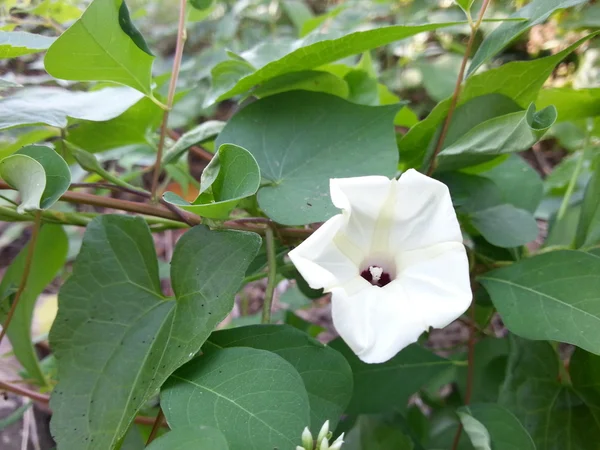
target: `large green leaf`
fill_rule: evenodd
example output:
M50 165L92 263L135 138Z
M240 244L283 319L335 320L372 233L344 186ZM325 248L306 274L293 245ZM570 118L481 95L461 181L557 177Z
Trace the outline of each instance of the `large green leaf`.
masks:
M67 133L68 141L85 150L94 153L119 147L137 144L147 144L150 136L159 125L164 112L148 98L142 98L122 114L109 120L98 122L83 122L68 128Z
M599 164L587 185L584 198L581 207L581 211L575 239L575 244L576 248L600 244L600 164Z
M217 427L224 433L231 450L261 450L274 448L291 449L299 442L303 428L309 424L309 402L302 378L290 363L272 352L246 347L215 350L187 364L170 377L161 392L161 403L169 425L173 428L192 425L207 425Z
M190 147L215 137L220 133L225 125L225 122L213 120L209 120L193 128L180 136L176 143L165 152L163 159L163 164L168 164L174 162Z
M474 73L481 65L488 61L520 35L532 27L545 21L551 14L557 10L579 5L584 3L588 0L533 0L533 1L510 16L512 18L524 18L528 20L515 22L509 21L501 24L491 33L484 40L473 57L467 73L467 77Z
M153 442L146 449L151 450L229 450L229 447L223 434L216 428L204 426L198 427L187 427L177 428L169 432Z
M539 140L556 120L556 110L551 106L536 113L533 103L528 109L492 118L475 126L455 141L444 145L443 150L439 153L437 170L454 170L487 162L499 155L526 150ZM465 108L468 108L468 104L464 104Z
M37 298L62 268L67 258L68 244L67 236L61 226L46 224L41 227L34 252L29 276L10 325L7 331L15 355L27 372L27 376L42 386L46 385L46 381L39 365L36 351L33 346L31 339L31 325L33 313ZM0 286L0 303L6 296L10 299L19 285L23 274L26 259L30 244L27 244L14 259L4 274ZM10 301L1 304L6 308L0 307L0 322L5 323L7 313L10 306Z
M60 79L83 81L112 81L132 87L149 96L151 95L151 68L154 57L150 54L141 36L131 22L124 0L94 0L79 19L52 44L48 50L44 62L46 70L53 76Z
M352 414L364 414L377 413L394 410L403 410L406 406L409 397L415 393L430 380L453 365L453 361L445 359L415 344L408 346L389 361L381 364L369 364L362 362L346 344L341 339L337 339L329 345L341 353L348 361L354 375L354 393L347 411Z
M205 106L243 93L268 80L287 73L316 68L322 65L421 33L458 24L461 22L451 22L412 26L397 25L350 33L338 38L318 33L309 35L302 39L286 43L265 43L245 52L233 59L221 62L212 69L212 83L211 90L205 100Z
M0 59L9 58L15 58L24 55L40 52L47 49L55 40L56 38L20 31L0 31Z
M70 91L59 88L37 87L19 91L14 95L0 99L0 129L26 125L44 124L64 129L68 123L68 117L92 121L106 121L122 114L143 97L140 93L132 89L123 87L110 87L90 92Z
M335 429L338 421L348 404L352 395L353 379L351 370L345 358L336 351L292 327L285 325L256 325L214 332L207 342L218 348L231 347L251 347L270 351L279 355L293 365L303 379L310 403L311 417L310 429L317 430L329 419L331 429Z
M252 153L258 162L262 177L267 183L258 191L258 203L267 215L279 223L297 225L322 221L337 213L328 196L330 178L370 175L381 175L392 176L395 172L398 158L392 122L399 106L372 107L352 104L335 96L315 92L295 91L267 97L250 104L232 118L218 137L217 144L232 143L242 146Z
M261 182L260 170L254 156L244 148L230 144L221 144L217 153L203 171L201 179L200 192L195 201L191 204L173 192L166 192L163 197L167 201L185 210L204 217L219 219L227 218L235 206L244 198L254 195L257 191Z
M177 243L171 264L171 279L176 300L167 299L161 294L156 255L151 234L142 218L107 215L93 220L87 228L83 243L72 274L59 293L59 311L50 335L50 341L59 366L59 383L52 394L51 405L53 412L51 427L60 448L95 449L113 449L120 442L139 409L156 391L171 373L193 357L216 326L232 309L234 296L240 285L247 267L258 251L260 240L257 234L231 231L211 231L203 226L197 226L185 233Z
M508 267L488 272L479 279L490 295L507 328L514 333L525 338L538 340L545 339L571 343L594 353L600 354L600 335L597 331L600 326L600 257L586 252L563 250L538 255L518 262Z
M528 450L536 450L536 447L531 437L527 431L519 421L510 411L499 405L481 403L463 407L458 410L458 413L464 428L471 440L474 446L478 450ZM475 445L481 435L486 433L489 437L489 445Z
M600 116L600 88L579 89L565 88L553 88L551 89L542 89L539 93L536 105L541 108L551 105L555 106L558 112L558 121L565 121L576 120L589 117Z
M562 51L551 56L530 61L521 61L509 63L497 68L478 74L473 75L464 82L459 101L459 106L477 97L489 94L498 94L511 98L520 108L527 108L537 97L539 91L558 63L583 43L600 33L593 33L581 39ZM422 164L427 149L436 144L432 142L449 110L451 99L449 98L438 104L426 118L411 128L399 143L400 157L400 163L403 168L418 167Z
M71 180L71 174L68 166L61 156L49 147L31 145L23 148L14 154L0 161L0 175L9 184L20 192L22 199L17 211L21 213L27 211L50 208L69 187Z
M547 342L534 342L513 338L506 381L500 395L500 403L514 413L532 437L537 450L597 450L600 439L600 427L598 419L598 411L600 407L600 398L597 390L599 386L598 379L589 369L598 366L598 357L577 349L571 358L570 369L573 386L560 382L557 355Z

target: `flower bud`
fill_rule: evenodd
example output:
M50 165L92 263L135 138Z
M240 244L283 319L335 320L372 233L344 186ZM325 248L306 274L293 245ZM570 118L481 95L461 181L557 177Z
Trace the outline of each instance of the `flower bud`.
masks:
M317 442L320 443L325 439L327 440L329 431L329 420L326 420L318 434L317 438Z
M311 432L310 432L308 427L305 427L305 428L302 433L302 444L304 449L307 450L312 450L313 448L313 438Z
M340 450L344 441L343 442L344 433L342 433L333 443L329 448L329 450Z
M321 442L317 450L330 450L330 449L327 437L324 437Z

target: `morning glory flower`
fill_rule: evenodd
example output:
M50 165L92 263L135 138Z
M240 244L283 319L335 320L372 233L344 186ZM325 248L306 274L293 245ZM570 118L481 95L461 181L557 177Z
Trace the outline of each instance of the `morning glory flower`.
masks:
M469 306L472 298L469 277L468 261L459 225L447 187L442 183L411 169L407 171L397 180L379 176L371 176L330 180L330 191L332 202L342 212L327 221L300 245L289 253L291 260L311 287L332 293L332 312L333 324L340 335L361 360L368 363L381 363L390 359L431 327L443 328L464 313Z

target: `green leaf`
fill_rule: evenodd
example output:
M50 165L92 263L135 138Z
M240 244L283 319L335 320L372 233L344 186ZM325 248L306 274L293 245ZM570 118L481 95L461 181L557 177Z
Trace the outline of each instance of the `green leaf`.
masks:
M268 351L245 347L216 350L189 363L172 375L161 390L161 402L169 425L173 428L191 425L207 425L217 427L224 433L231 450L263 450L269 448L291 449L298 443L303 429L309 422L309 401L302 379L292 365L279 356Z
M20 133L13 139L10 138L6 132L5 141L0 141L0 159L4 158L14 153L25 146L45 141L52 137L60 136L60 130L53 128L36 128Z
M575 247L580 248L600 244L600 165L597 165L596 169L589 181L587 186L581 207L581 211L575 239Z
M346 81L329 72L304 70L306 71L302 71L289 73L270 79L263 84L252 91L252 95L261 98L280 93L293 90L302 90L327 93L343 98L347 98L349 93L348 85Z
M484 163L502 154L518 152L528 149L541 138L556 120L556 110L552 107L536 112L533 103L527 110L521 111L492 118L475 126L465 134L454 142L444 147L439 154L437 171L452 170Z
M129 86L151 97L151 68L154 57L148 52L143 40L124 12L124 0L94 0L79 19L52 44L48 50L44 62L47 72L59 79L82 81L111 81Z
M349 431L344 439L344 445L342 446L344 450L412 450L415 448L412 440L403 433L392 419L385 417L361 415L358 418L353 428Z
M600 427L598 423L597 414L600 402L594 387L598 385L598 381L589 370L590 366L598 366L598 357L577 349L571 358L570 369L573 385L569 386L560 382L558 366L559 362L557 355L548 342L533 342L514 338L512 342L506 381L500 394L500 404L513 412L529 433L535 443L537 450L563 450L568 449L595 450L600 436Z
M89 152L94 153L134 144L148 144L148 135L154 132L162 120L163 112L157 105L147 98L142 98L122 114L109 120L98 122L83 122L68 128L67 135L68 141Z
M304 23L314 17L311 9L307 6L303 0L284 0L280 3L283 10L295 27L300 31Z
M339 338L330 343L331 347L339 351L348 361L354 375L354 393L347 413L354 414L365 414L385 412L394 409L401 410L405 409L409 397L415 393L430 380L453 365L452 361L440 357L415 344L408 346L389 361L381 364L369 364L362 362L346 344Z
M44 124L60 128L67 128L68 118L87 120L96 122L109 120L122 114L142 97L137 91L123 87L112 87L87 92L69 91L65 89L44 87L24 89L11 96L0 99L0 129L26 125Z
M118 215L106 215L93 220L88 226L72 274L60 290L58 314L50 334L50 341L59 366L59 383L53 392L51 400L52 415L51 428L59 447L86 450L116 447L125 434L140 407L153 395L171 373L193 357L216 326L232 309L234 296L240 285L247 267L256 254L260 245L260 237L253 233L226 231L211 231L204 226L197 226L186 232L177 243L171 264L171 279L176 300L166 299L161 294L157 260L151 233L143 219Z
M227 218L239 201L256 193L260 185L261 180L259 167L253 155L244 148L230 144L221 144L216 154L202 173L200 193L192 205L176 194L171 192L166 192L163 197L166 201L192 213L205 217L217 219ZM206 192L210 187L211 193Z
M169 164L175 162L188 149L192 146L216 137L222 130L225 125L225 122L213 120L209 120L193 128L180 136L180 137L174 145L165 152L163 159L163 164Z
M478 49L472 60L466 76L468 77L476 71L480 66L488 61L500 51L522 34L534 26L543 23L553 13L558 10L582 4L588 0L533 0L532 2L512 14L509 18L524 18L528 20L524 21L513 22L511 21L502 23L487 36Z
M579 89L565 88L555 88L551 89L542 89L539 93L536 105L540 108L551 105L555 106L558 112L558 116L557 121L561 122L581 119L600 115L600 88Z
M35 305L38 297L52 281L66 262L68 247L67 237L62 227L58 225L44 224L40 230L34 251L29 276L10 325L7 331L7 335L11 342L12 348L18 360L27 371L28 375L32 378L41 386L46 386L46 381L38 361L37 354L31 339L31 324ZM30 243L28 243L13 260L3 276L0 286L0 301L12 288L16 289L20 284ZM0 322L5 323L7 311L0 308Z
M531 213L525 210L516 208L508 204L502 204L490 208L477 211L470 215L471 223L482 235L488 242L498 247L508 248L520 246L535 240L539 232L536 220Z
M62 195L69 187L71 180L71 176L69 168L65 161L50 147L30 145L23 148L14 154L0 161L0 175L9 184L20 192L22 199L17 211L22 214L26 211L50 208Z
M525 338L539 340L544 339L571 343L594 353L600 353L600 336L597 332L600 322L600 258L587 252L563 250L542 254L517 262L510 266L489 272L479 279L490 295L507 328L514 333Z
M11 58L15 58L24 55L37 53L47 49L55 40L56 38L20 31L0 31L0 59Z
M187 427L177 428L169 432L151 443L146 450L188 450L192 449L197 450L229 450L229 447L223 434L216 428L204 426L198 427Z
M312 92L295 91L271 96L254 102L235 115L227 124L217 139L217 144L230 143L242 145L252 153L257 160L263 179L268 183L258 191L258 203L268 216L281 224L296 225L322 221L337 213L328 196L330 178L375 175L393 176L396 170L397 156L395 138L392 122L399 105L372 107L353 104L334 96Z
M311 415L310 429L318 430L326 420L330 420L330 429L335 429L338 421L348 405L352 394L353 380L351 370L345 358L336 351L296 329L286 325L256 325L214 332L207 342L218 348L239 347L250 347L269 351L277 354L293 365L302 378L309 398Z
M462 22L451 22L412 26L391 26L350 33L338 38L327 38L332 36L317 33L297 41L291 42L284 49L279 43L276 51L264 51L265 46L273 47L272 43L263 44L240 55L242 60L233 59L219 63L212 70L212 83L211 90L205 99L205 106L230 98L236 95L241 94L266 81L286 73L313 69L326 64L421 33L458 24ZM259 61L254 58L256 54L267 55Z
M536 447L531 437L527 431L519 421L510 411L499 405L495 404L486 404L482 403L462 407L457 411L465 430L469 436L476 450L526 450L536 450ZM480 436L485 436L487 433L487 445L480 441Z
M474 0L455 0L456 4L462 9L466 12L469 12L474 2Z
M539 91L558 63L582 44L600 33L600 32L586 36L555 55L530 61L521 61L509 63L485 72L473 75L464 82L458 106L463 105L471 99L489 94L498 94L511 98L520 108L527 108L536 98ZM438 104L426 118L411 128L407 134L401 139L398 145L400 153L400 162L403 169L421 166L427 149L435 147L434 139L449 111L451 99L449 98Z

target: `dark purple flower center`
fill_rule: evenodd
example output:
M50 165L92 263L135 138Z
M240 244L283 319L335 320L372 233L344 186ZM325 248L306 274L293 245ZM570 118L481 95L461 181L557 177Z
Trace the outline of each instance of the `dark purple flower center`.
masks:
M391 279L390 274L384 271L381 267L377 266L370 266L361 272L362 277L373 285L377 286L382 287L390 283Z

